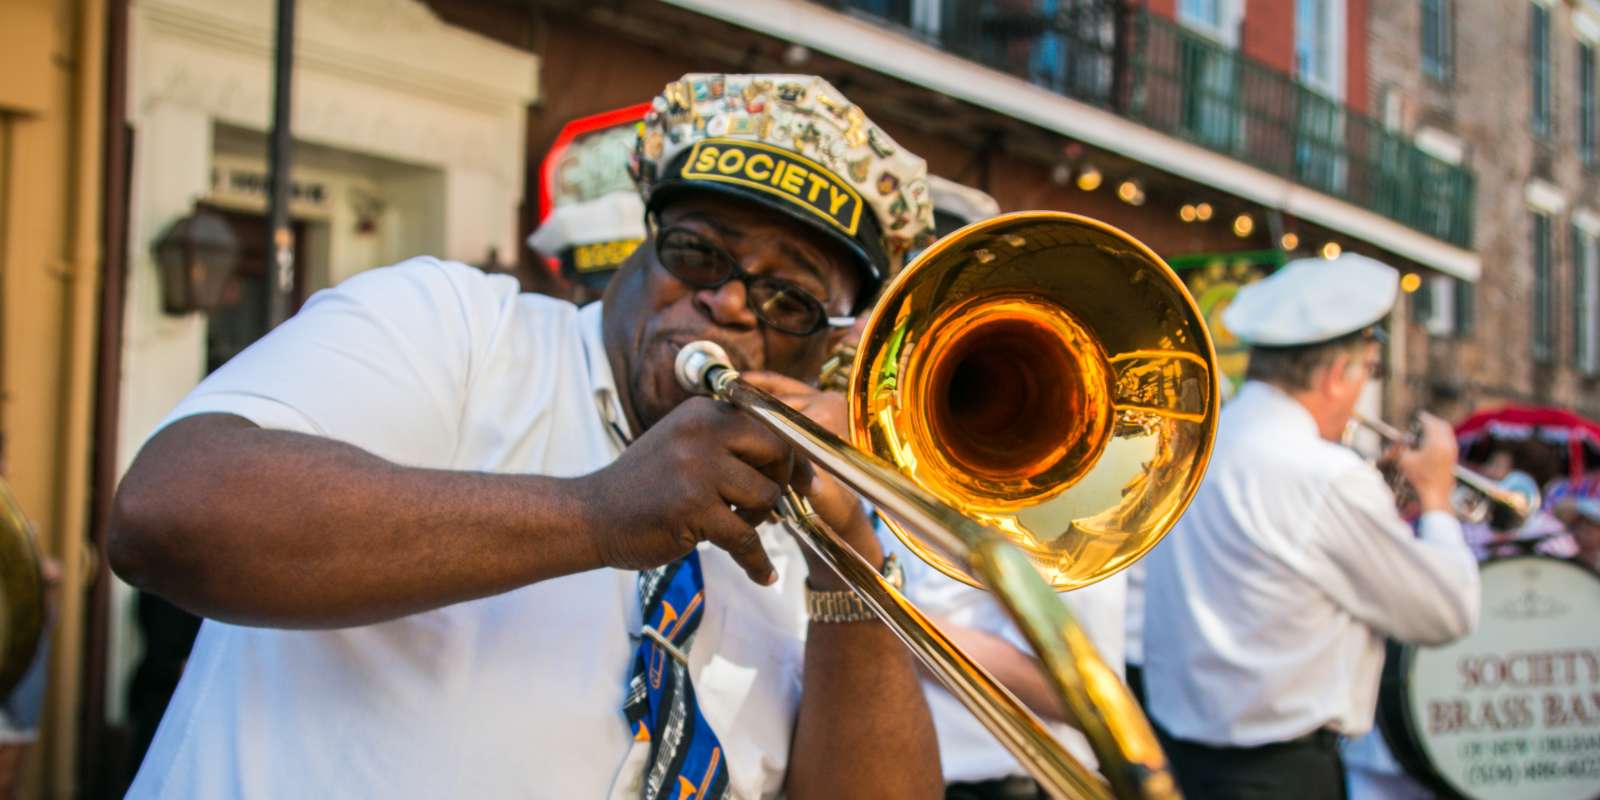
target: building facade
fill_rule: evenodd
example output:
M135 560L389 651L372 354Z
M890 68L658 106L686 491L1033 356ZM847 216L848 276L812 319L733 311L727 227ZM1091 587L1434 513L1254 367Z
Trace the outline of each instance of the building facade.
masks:
M296 254L291 310L308 296L356 273L424 254L482 265L508 259L519 249L518 216L523 202L525 117L539 90L539 60L530 50L451 21L421 0L299 0L296 13L289 210ZM111 487L164 417L206 374L268 330L263 303L269 260L267 137L271 124L275 22L273 0L129 0L119 4L126 14L126 69L117 77L127 138L123 287L113 319L118 335L107 347L121 377L97 411L110 432ZM77 745L87 763L56 780L54 792L116 796L129 774L129 684L146 649L134 590L104 571L104 645L89 660L98 685L79 710L95 729ZM207 311L173 311L173 284L157 247L181 222L203 216L222 223L237 250L218 305Z
M61 578L55 592L56 622L51 629L49 686L39 744L31 748L21 787L24 796L37 796L43 787L70 785L76 765L77 699L81 691L86 583L95 569L87 543L97 337L100 306L102 235L101 179L106 5L94 0L13 0L0 6L0 471L33 523L39 549L60 564Z
M1102 219L1140 238L1178 269L1213 323L1239 286L1293 257L1350 250L1376 256L1408 273L1408 288L1433 277L1475 282L1481 262L1472 248L1475 188L1469 159L1444 160L1375 116L1370 52L1375 16L1369 0L1152 0L1148 3L1111 0L740 0L623 1L597 8L553 0L535 0L537 47L549 81L543 103L530 114L529 160L540 158L566 120L637 102L687 71L814 71L842 88L907 147L928 159L931 172L988 191L1005 210L1058 209ZM1212 327L1230 379L1242 373L1243 350L1220 325ZM1393 382L1372 396L1371 405L1403 410L1415 406L1403 383ZM1403 362L1408 348L1395 344L1391 360ZM527 196L536 196L538 176L530 174Z
M1594 82L1595 0L839 0L301 0L295 82L293 187L299 298L361 270L424 252L474 262L532 261L523 242L537 223L541 160L570 120L638 104L686 72L803 72L824 75L941 176L988 191L1005 210L1058 209L1106 221L1138 237L1179 270L1213 328L1224 370L1238 378L1244 350L1216 320L1237 289L1291 258L1360 251L1400 268L1408 291L1389 346L1389 378L1367 404L1394 417L1427 407L1451 416L1508 399L1559 402L1596 415L1597 307ZM168 410L215 365L262 331L247 292L264 277L265 140L271 103L272 0L126 0L124 99L115 114L129 135L117 333L108 351L117 365L117 391L97 404L116 476ZM155 244L174 223L201 210L221 217L244 243L232 311L167 314ZM109 687L89 716L120 724L122 688L140 651L127 588L111 583L109 645L100 664ZM5 432L19 429L14 408L15 344L10 250L6 250ZM35 490L54 530L86 530L72 502L52 500L42 481ZM0 145L18 121L0 70ZM0 159L0 197L17 180ZM52 785L71 794L70 765ZM44 439L25 445L38 455L58 445Z
M1597 239L1600 235L1600 163L1597 159L1596 49L1600 46L1600 3L1589 0L1542 2L1538 0L1371 0L1374 23L1370 70L1374 96L1384 97L1388 120L1445 159L1471 161L1479 185L1473 247L1482 258L1483 274L1475 289L1439 279L1414 297L1404 380L1419 404L1460 413L1509 402L1564 405L1592 417L1600 414L1600 334L1597 330Z

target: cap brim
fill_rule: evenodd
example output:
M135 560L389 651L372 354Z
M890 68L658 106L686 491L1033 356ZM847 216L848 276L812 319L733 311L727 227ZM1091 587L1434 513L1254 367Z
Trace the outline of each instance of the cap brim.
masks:
M611 279L616 273L618 269L611 269L595 270L583 273L567 273L567 277L570 282L582 285L595 290L604 290Z
M828 236L831 240L841 243L856 260L862 282L852 312L859 311L859 306L872 297L883 281L887 258L881 251L875 257L861 241L819 220L804 210L772 195L733 184L678 178L664 178L652 187L647 210L653 213L674 198L693 192L711 192L753 202L784 215ZM880 267L880 258L884 266Z

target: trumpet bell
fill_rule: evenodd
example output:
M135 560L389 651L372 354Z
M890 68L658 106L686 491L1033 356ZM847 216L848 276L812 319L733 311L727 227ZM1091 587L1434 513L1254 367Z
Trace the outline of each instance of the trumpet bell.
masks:
M877 456L963 514L1006 533L1057 591L1089 585L1128 566L1157 544L1176 521L1199 486L1215 435L1218 401L1214 351L1203 321L1181 281L1151 250L1117 229L1084 217L1060 212L1025 212L979 222L937 242L891 281L866 324L851 372L848 394L853 445ZM963 563L885 520L912 551L949 576L979 586Z

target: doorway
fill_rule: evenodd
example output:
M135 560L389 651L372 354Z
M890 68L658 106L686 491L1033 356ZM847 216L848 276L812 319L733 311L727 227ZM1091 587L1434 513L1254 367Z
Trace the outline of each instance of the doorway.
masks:
M224 291L223 305L209 315L206 338L206 374L210 374L262 336L267 333L266 294L272 259L269 221L265 215L208 205L207 210L220 215L230 226L239 244L239 258L235 270ZM289 307L289 314L296 312L304 301L307 287L307 223L302 220L291 220L291 229L296 257Z

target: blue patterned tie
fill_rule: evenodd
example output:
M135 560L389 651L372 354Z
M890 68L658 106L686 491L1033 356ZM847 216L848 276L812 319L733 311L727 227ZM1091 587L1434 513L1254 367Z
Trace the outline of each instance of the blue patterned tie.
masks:
M729 794L726 760L718 739L698 707L686 663L679 659L688 651L704 612L704 583L698 551L694 551L672 563L639 573L638 585L645 629L636 652L624 712L636 741L649 741L649 752L641 794L642 800L719 800Z

